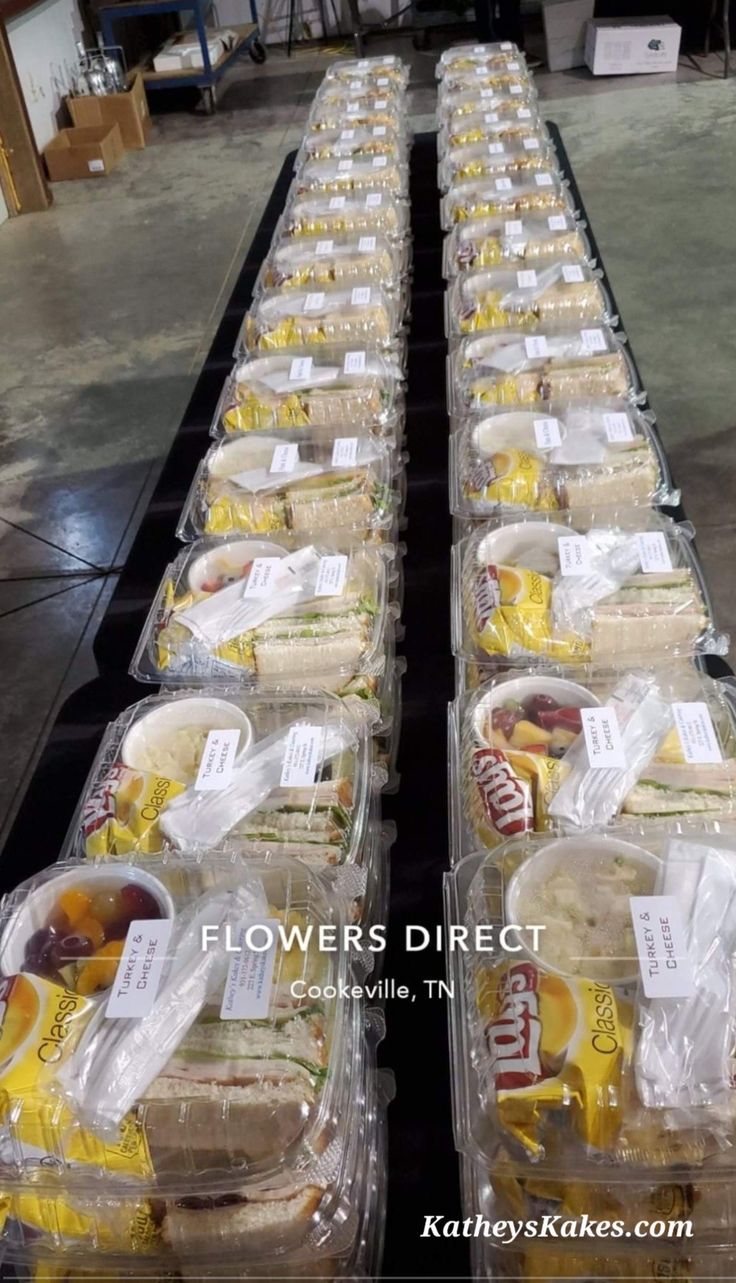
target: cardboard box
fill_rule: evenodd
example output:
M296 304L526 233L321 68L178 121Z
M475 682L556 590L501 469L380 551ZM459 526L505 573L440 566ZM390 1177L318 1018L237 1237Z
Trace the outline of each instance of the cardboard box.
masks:
M594 0L544 0L542 9L546 47L546 60L549 70L556 71L564 70L585 65L585 45L587 24L594 14Z
M616 75L674 72L677 68L682 28L669 17L645 17L636 19L595 19L588 23L585 52L585 62L594 75Z
M119 164L124 152L119 126L115 123L108 125L67 128L61 130L43 151L50 179L54 181L60 181L101 177L106 175Z
M99 96L80 96L67 98L67 104L74 125L80 127L104 126L118 123L124 149L140 149L145 148L151 125L150 114L142 76L136 73L131 77L129 89L125 92Z

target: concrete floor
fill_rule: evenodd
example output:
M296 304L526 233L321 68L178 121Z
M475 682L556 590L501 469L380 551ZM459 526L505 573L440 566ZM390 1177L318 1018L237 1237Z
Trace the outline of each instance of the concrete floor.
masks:
M5 681L0 724L0 844L20 790L62 698L94 673L90 642L148 494L181 416L242 255L255 229L286 151L298 144L311 100L331 55L316 51L286 56L275 50L261 69L245 60L227 75L215 118L171 111L156 116L149 149L128 154L122 167L106 180L55 185L52 211L7 222L0 230L0 658ZM539 93L560 125L692 519L722 625L736 632L736 581L728 553L736 535L732 505L736 475L736 296L730 276L731 178L736 165L736 99L715 58L696 64L684 60L676 75L593 82L585 72L538 74ZM380 43L412 62L414 127L433 128L435 52L416 53L407 36Z

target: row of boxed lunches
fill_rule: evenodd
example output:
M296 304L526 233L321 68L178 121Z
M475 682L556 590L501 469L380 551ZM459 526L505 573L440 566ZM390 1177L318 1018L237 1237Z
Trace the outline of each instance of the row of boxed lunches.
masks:
M59 861L5 897L0 927L2 1252L8 1268L59 1278L367 1277L379 1271L385 1202L386 1108L393 1091L391 1076L375 1067L384 1018L358 992L377 960L354 940L386 919L392 826L381 821L380 791L394 784L403 662L396 657L402 590L399 532L403 505L403 394L410 258L407 193L406 71L395 58L334 63L315 97L286 207L259 278L212 428L213 443L197 471L177 532L185 547L165 570L130 668L134 677L161 688L123 712L105 731Z
M454 529L451 612L458 691L449 716L450 871L445 878L446 935L460 927L469 943L447 951L454 1118L465 1214L476 1227L471 1249L473 1276L481 1278L730 1278L736 1226L730 1191L734 1173L733 1082L736 1022L732 959L736 936L736 732L733 678L708 676L709 657L727 655L728 639L717 627L690 526L659 511L680 502L659 437L568 183L562 175L522 55L497 45L450 50L440 61L439 138L448 347L449 477Z

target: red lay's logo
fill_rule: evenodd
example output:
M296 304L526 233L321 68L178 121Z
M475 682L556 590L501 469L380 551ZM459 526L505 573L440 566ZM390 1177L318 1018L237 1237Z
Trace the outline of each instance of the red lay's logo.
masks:
M474 751L471 761L471 773L476 782L485 814L498 832L506 836L533 830L533 802L531 788L516 775L502 751L490 748L479 748Z
M496 1090L516 1090L533 1085L545 1076L540 1059L540 1047L542 1031L537 988L539 975L531 963L520 962L509 965L499 991L499 1014L486 1028L486 1040L493 1064L493 1077Z
M495 566L486 566L479 570L476 576L473 595L476 627L479 632L483 630L489 618L501 603L501 589L496 568Z

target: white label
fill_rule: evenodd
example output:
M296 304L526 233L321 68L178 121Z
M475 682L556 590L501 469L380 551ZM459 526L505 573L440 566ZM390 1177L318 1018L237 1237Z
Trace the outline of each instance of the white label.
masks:
M366 196L365 203L365 208L376 208L382 206L383 194L381 193L370 193Z
M530 151L538 150L540 147L540 143L538 139L534 137L527 137L523 139L523 146L525 150Z
M619 724L614 709L609 707L597 707L581 709L582 729L584 734L589 764L592 769L625 769L626 762Z
M370 304L371 298L371 287L354 287L351 292L351 305L356 306L364 306Z
M549 356L547 340L545 336L538 335L524 337L524 345L527 358L531 359Z
M521 95L523 89L517 84L509 86L509 90L510 94L515 95Z
M660 573L672 571L673 567L666 538L663 532L659 531L637 533L636 541L643 573Z
M510 178L506 177L501 177L495 179L495 186L496 190L501 191L510 190L512 186L512 182Z
M351 467L356 465L357 461L358 437L343 437L336 438L333 444L333 449L331 461L333 467Z
M353 161L351 157L346 159L342 159L338 161L337 168L338 172L348 172L352 170L353 166Z
M314 292L306 295L303 307L304 312L315 311L323 308L325 296L323 292Z
M590 570L590 546L585 536L573 535L558 537L558 552L560 573L564 576L578 576L588 574Z
M603 414L604 427L608 441L612 443L630 441L634 439L634 434L627 414L623 412L607 412Z
M382 137L386 136L387 129L385 125L377 125L379 126L374 126L372 132L374 137Z
M562 268L563 279L567 283L580 283L584 281L584 275L582 267L576 264L564 264Z
M475 54L486 55L486 46L482 45L478 45L473 47L472 52Z
M253 560L247 582L243 591L243 598L262 599L270 595L273 590L277 569L281 561L279 557L261 557Z
M233 934L232 944L238 951L233 953L229 965L219 1017L224 1020L264 1019L268 1016L274 967L277 950L279 921L275 919L252 919L238 923Z
M387 87L390 83L388 77L384 77L376 79L376 86L380 88Z
M366 364L366 355L365 351L346 352L344 359L343 368L343 374L361 374L365 372Z
M600 329L584 329L580 331L582 343L586 352L591 353L605 351L607 346L605 333Z
M362 80L353 80L349 82L349 88L354 91L359 91L364 87Z
M388 104L388 100L384 99L378 99L374 101L374 108L377 110L385 110Z
M346 202L346 197L342 195L330 197L328 208L331 210L337 210L344 209Z
M487 77L488 71L485 66L479 66L474 69L474 73L476 77L483 78Z
M549 215L547 220L548 228L553 231L562 231L566 230L567 224L566 216L562 214L557 214L553 215Z
M693 977L679 905L675 895L630 896L630 908L644 993L649 998L681 998L691 996L694 990Z
M518 71L521 67L517 61L509 61L507 64L507 71Z
M361 109L361 105L358 103L349 103L347 106L347 115L355 115L359 113Z
M535 288L537 285L537 272L533 269L519 270L516 274L518 288Z
M359 238L358 247L360 253L371 253L375 251L376 247L376 236L363 236Z
M499 122L499 117L498 113L491 112L489 113L485 113L484 118L484 122L487 124L495 124Z
M134 920L130 924L105 1011L106 1018L141 1018L150 1012L155 1002L173 924L171 919L154 920Z
M341 130L340 137L340 141L348 141L354 139L355 135L355 129L353 128Z
M492 155L499 155L505 153L505 148L503 143L499 142L492 142L488 144L488 152Z
M88 168L89 172L96 173L105 171L105 162L101 159L93 159L88 162Z
M289 371L289 381L303 381L311 376L313 361L312 356L306 356L292 359Z
M520 220L506 220L504 223L504 234L509 237L514 236L519 236L523 234L523 222Z
M303 723L292 725L289 729L280 778L280 787L305 787L314 784L320 757L319 749L323 738L322 727L310 724Z
M299 447L297 443L287 443L278 444L274 449L269 469L270 473L292 473L299 462Z
M359 70L366 70L370 67L370 63L368 59L361 59L356 64L356 68Z
M374 156L372 160L372 167L375 169L382 168L387 166L387 156Z
M480 90L480 95L479 95L481 99L488 99L495 98L497 95L495 90L488 88Z
M516 115L518 119L523 120L527 119L531 119L532 114L531 110L527 107L521 107L517 109Z
M334 240L321 240L317 242L315 249L315 255L319 257L328 255L332 253L334 248Z
M512 42L505 41L500 43L499 47L501 51L512 51L514 47Z
M706 703L701 701L694 702L674 702L672 708L676 727L686 762L690 764L717 764L723 760L713 723Z
M227 729L209 731L200 762L198 773L194 786L195 791L218 791L227 787L230 783L240 735L240 729Z
M561 445L559 422L555 417L545 417L533 419L533 427L537 446L541 449L550 449Z
M347 576L348 558L346 554L337 554L323 557L320 560L315 588L315 597L330 597L342 595L344 591Z
M538 187L553 186L553 176L549 173L543 172L535 175L535 182Z

